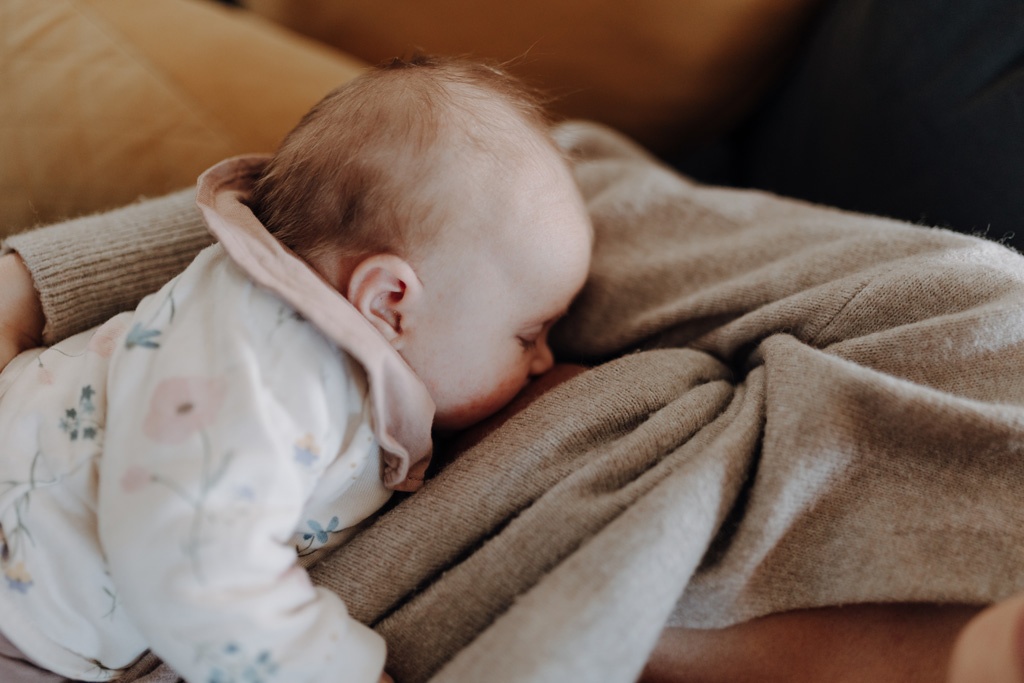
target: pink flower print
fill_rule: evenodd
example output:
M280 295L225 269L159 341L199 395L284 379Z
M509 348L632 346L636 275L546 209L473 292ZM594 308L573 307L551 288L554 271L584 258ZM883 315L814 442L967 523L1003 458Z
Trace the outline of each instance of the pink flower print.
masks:
M174 444L181 443L195 433L213 424L225 398L226 384L222 378L186 377L175 377L162 380L153 392L148 413L144 420L143 431L146 436L161 443Z
M103 358L110 358L119 340L123 335L127 327L127 323L124 317L119 316L111 319L96 330L90 339L87 346L87 350L97 354Z
M120 482L122 490L127 493L134 493L142 489L152 481L153 477L149 471L141 467L133 466L127 469L122 476Z
M37 369L37 379L40 385L52 385L54 381L53 373L41 363L39 363Z

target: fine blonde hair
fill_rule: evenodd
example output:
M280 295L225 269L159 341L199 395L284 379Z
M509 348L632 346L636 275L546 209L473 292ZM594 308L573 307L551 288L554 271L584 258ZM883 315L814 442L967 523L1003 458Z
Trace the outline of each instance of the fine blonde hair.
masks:
M415 189L462 157L483 154L500 164L522 147L525 136L555 150L549 134L550 124L537 96L500 68L461 59L443 59L422 56L407 60L396 59L371 69L328 94L289 133L255 185L248 203L258 218L283 243L307 260L326 253L357 256L380 252L402 254L433 234L444 212Z

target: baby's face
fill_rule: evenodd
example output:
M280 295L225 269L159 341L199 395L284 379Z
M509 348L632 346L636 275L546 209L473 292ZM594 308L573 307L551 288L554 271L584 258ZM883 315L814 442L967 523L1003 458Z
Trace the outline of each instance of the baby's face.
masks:
M459 430L488 416L507 404L532 378L549 370L554 362L547 338L553 323L563 315L587 278L592 248L592 228L575 183L565 165L553 154L540 160L510 163L495 175L453 174L448 181L456 207L449 207L451 234L459 237L430 248L416 267L425 292L426 314L410 332L400 352L427 387L436 405L435 427L442 430ZM457 187L461 181L475 187Z

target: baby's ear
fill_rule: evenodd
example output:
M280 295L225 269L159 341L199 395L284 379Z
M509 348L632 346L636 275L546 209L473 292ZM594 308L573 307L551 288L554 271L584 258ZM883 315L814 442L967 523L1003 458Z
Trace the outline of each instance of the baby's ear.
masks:
M411 265L400 257L389 254L377 254L364 259L352 270L345 296L356 308L396 349L401 347L403 336L406 330L403 319L418 303L422 293L422 285Z

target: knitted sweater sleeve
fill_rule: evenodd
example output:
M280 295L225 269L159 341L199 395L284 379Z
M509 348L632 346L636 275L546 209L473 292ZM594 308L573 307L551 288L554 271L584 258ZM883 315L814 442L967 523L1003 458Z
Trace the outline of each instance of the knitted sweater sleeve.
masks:
M143 296L155 291L182 270L211 240L202 217L195 205L195 189L187 189L158 198L146 200L112 211L69 220L9 237L3 244L5 250L18 252L33 276L46 320L43 337L47 345L95 325L119 312L132 309Z

